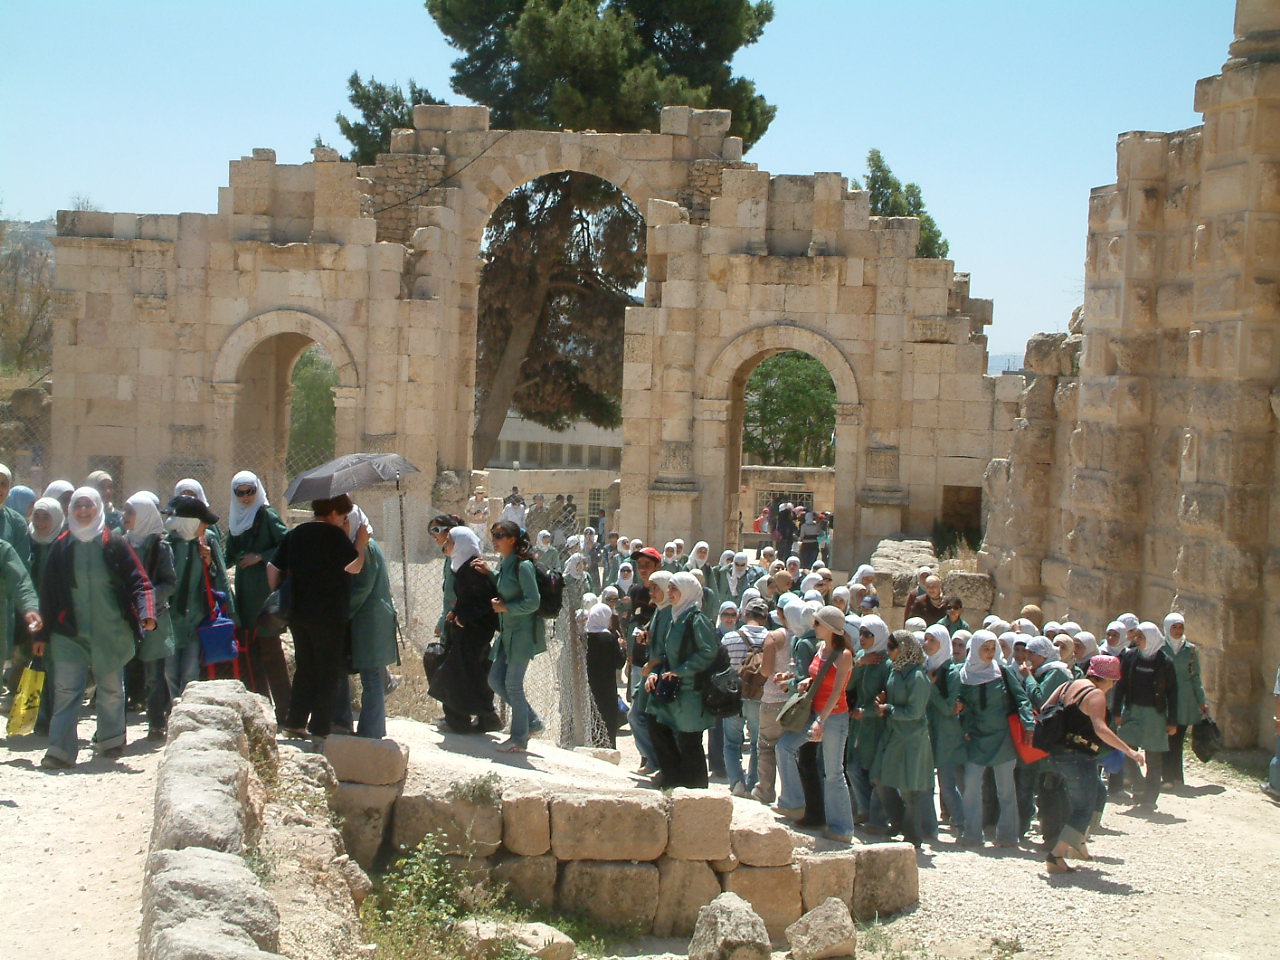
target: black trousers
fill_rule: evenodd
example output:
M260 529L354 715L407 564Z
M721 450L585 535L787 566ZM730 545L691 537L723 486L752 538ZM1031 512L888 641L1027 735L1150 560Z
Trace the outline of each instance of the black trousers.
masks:
M825 799L821 758L821 743L807 741L797 750L797 766L805 802L805 813L800 823L809 826L820 826L826 823L825 810Z
M587 679L594 703L606 729L606 745L610 748L616 747L616 737L619 721L619 713L617 701L616 671L618 667L619 653L618 641L611 632L593 632L586 634L587 646L586 657Z
M1125 759L1125 768L1127 779L1132 783L1131 794L1135 803L1153 805L1157 802L1161 789L1166 751L1157 752L1148 750L1145 753L1147 763L1145 773L1131 760Z
M876 784L875 789L886 812L890 833L901 832L907 842L919 847L923 840L923 831L921 823L920 791L900 791L882 784Z
M650 728L660 774L658 782L662 789L678 787L706 789L709 781L702 732L687 732L677 731L655 720Z
M346 621L302 621L295 616L289 623L295 649L296 668L285 726L296 730L304 727L315 736L329 735L334 710L333 706L338 680L345 674L344 649L347 627Z
M1185 725L1178 725L1174 734L1169 737L1169 749L1163 756L1162 778L1164 782L1172 786L1182 786L1185 782L1183 755L1186 736L1190 728Z
M292 687L284 655L280 636L261 636L253 628L240 628L237 639L247 644L249 673L241 678L252 691L269 697L273 703L278 723L284 723L292 696ZM297 632L294 628L292 632L296 647L297 641ZM342 656L342 647L340 643L337 655Z

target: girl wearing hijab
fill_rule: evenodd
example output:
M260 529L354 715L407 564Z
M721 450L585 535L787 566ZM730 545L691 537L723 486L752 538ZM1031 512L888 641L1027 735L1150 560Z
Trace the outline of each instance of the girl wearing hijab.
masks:
M50 482L43 493L44 497L54 498L58 500L65 516L69 516L71 497L75 487L66 480L57 479Z
M815 631L815 615L821 605L806 603L789 593L780 598L779 609L788 634L791 663L789 674L784 675L789 685L789 692L794 692L800 679L806 676L821 644ZM806 739L796 750L796 764L804 801L803 807L793 808L779 804L778 811L785 816L795 819L798 826L821 827L826 823L824 804L823 778L819 769L820 744Z
M925 628L922 648L925 654L925 672L931 682L928 716L930 738L939 791L939 800L956 835L963 834L964 818L959 786L963 777L965 757L964 735L954 708L959 691L959 665L952 660L951 638L946 628L938 623ZM938 819L931 790L922 795L922 829L926 837L936 839Z
M1015 780L1018 794L1020 837L1029 833L1034 808L1039 815L1040 828L1047 843L1057 834L1066 816L1060 802L1065 793L1046 758L1029 764L1020 759L1015 771ZM1031 638L1026 644L1025 658L1018 669L1033 709L1038 711L1059 687L1071 682L1073 678L1071 671L1059 658L1057 645L1045 636ZM1071 636L1061 634L1068 644Z
M1121 673L1113 694L1117 734L1132 747L1145 749L1147 762L1145 778L1130 769L1129 776L1136 785L1134 799L1138 807L1154 811L1158 800L1163 774L1164 755L1169 749L1171 736L1176 733L1178 713L1178 687L1176 671L1163 634L1155 624L1148 621L1139 623L1136 645L1127 649L1120 655Z
M232 500L228 520L225 560L228 567L236 568L235 602L241 635L237 638L242 650L247 650L249 666L247 683L254 692L269 696L273 702L278 723L283 727L291 697L291 684L279 635L269 636L259 633L256 626L259 614L271 591L267 582L267 564L272 561L288 530L276 511L270 506L262 483L253 472L242 471L234 475L230 487Z
M1087 631L1082 631L1073 638L1073 649L1075 669L1081 677L1088 677L1089 661L1100 652L1095 635Z
M983 846L983 776L986 768L993 771L999 808L996 845L1000 847L1017 847L1019 819L1014 776L1017 757L1006 717L1015 710L1028 729L1034 722L1030 704L1023 686L1014 673L998 661L998 639L988 630L978 630L970 638L966 660L960 671L959 714L966 741L965 781L963 791L964 834L960 842L962 846L977 848Z
M4 504L16 511L24 520L28 520L34 503L37 498L34 490L24 485L13 486L9 492Z
M912 634L904 630L891 635L885 648L893 666L886 682L884 700L876 703L875 708L879 716L886 720L886 727L871 773L872 778L888 818L890 835L900 833L919 850L925 838L921 818L921 796L925 793L932 797L934 764L927 714L932 687L925 669L925 654Z
M349 623L351 641L350 668L359 675L362 689L360 715L354 732L361 737L380 739L385 737L385 705L386 687L384 671L388 665L399 662L396 639L397 623L385 557L373 535L371 524L359 506L354 504L346 519L346 531L353 544L362 526L369 529L364 564L358 573L350 574ZM338 684L334 725L353 730L349 677L344 673Z
M29 527L32 543L32 554L31 573L33 582L38 587L42 580L50 546L63 529L65 524L65 516L60 503L55 498L41 497L33 505Z
M9 684L10 690L16 690L34 647L33 632L39 629L39 598L25 563L8 541L0 540L0 665L13 656ZM14 634L20 622L25 628L21 637Z
M165 678L171 700L180 696L188 684L198 679L200 666L200 645L197 630L212 612L211 589L232 596L225 563L219 543L210 530L218 518L204 503L193 497L181 496L172 498L164 510L168 544L172 553L175 575L175 587L169 598L169 613L172 627L174 652L165 661ZM235 602L230 602L225 615L237 621Z
M1184 785L1183 750L1187 730L1208 714L1209 710L1202 682L1198 648L1185 639L1185 621L1180 613L1172 612L1164 618L1165 647L1173 663L1177 682L1177 695L1176 730L1170 737L1168 755L1164 758L1163 781L1165 786L1180 787Z
M662 636L650 639L650 672L644 684L651 695L656 690L659 672L668 680L680 680L674 699L666 702L651 697L648 709L656 721L652 726L653 741L660 770L659 786L664 789L675 787L705 789L708 784L707 760L703 745L703 733L712 727L714 719L703 707L701 695L694 682L695 675L711 664L719 650L719 644L712 625L701 612L702 588L691 572L681 570L673 576L667 593L672 608L670 626Z
M561 571L561 560L560 553L554 546L551 532L546 529L539 531L534 549L535 558L549 571Z
M647 591L643 584L637 584L632 593L637 633L633 632L631 650L631 687L632 704L629 714L629 724L642 760L638 773L655 775L655 782L661 774L652 732L656 722L649 709L651 700L646 680L654 669L649 652L657 646L659 637L664 637L671 623L671 606L667 595L672 575L669 571L657 570L650 575Z
M106 470L93 470L86 479L85 485L93 487L98 490L104 505L104 515L107 528L114 532L121 533L123 529L123 512L117 509L112 501L115 490L113 477Z
M33 649L37 656L47 652L56 665L53 710L47 751L40 765L47 769L67 769L75 764L77 752L77 717L91 667L95 676L97 725L94 748L110 759L122 756L126 737L123 668L146 633L157 628L153 588L133 550L124 539L106 528L102 499L96 488L85 486L73 492L69 530L56 540L48 556L40 619L45 627Z
M891 632L879 616L872 614L862 617L859 629L859 652L856 656L849 683L848 696L852 728L845 756L845 769L856 806L854 824L867 824L872 832L884 832L887 828L887 821L881 800L875 791L871 775L884 731L885 722L876 709L877 699L884 690L890 670L886 651Z
M11 472L7 466L0 464L0 515L0 538L13 546L24 564L30 564L31 545L25 512L20 512L5 501L11 491L10 486L12 479Z
M587 605L584 596L585 617L582 629L586 638L586 673L588 686L598 714L604 726L604 743L599 742L599 730L592 745L615 748L620 715L618 707L617 672L624 662L626 647L615 630L615 605L618 598L618 591L613 586L606 588L599 600Z
M524 681L529 663L535 656L546 651L545 622L538 612L541 599L538 589L531 545L524 531L510 521L499 521L490 528L490 536L502 561L493 580L498 595L491 600L492 609L499 614L499 634L493 647L489 686L511 709L511 736L499 748L503 753L526 753L529 737L543 730L543 723L529 704L524 689ZM481 559L475 565L488 574L489 566ZM585 559L580 553L571 558L584 567ZM566 576L572 575L567 564Z
M122 522L126 538L142 563L143 569L153 585L157 628L147 633L137 655L143 669L145 689L144 699L148 725L147 740L163 741L167 733L167 719L172 705L165 676L165 660L174 653L173 627L169 611L169 599L176 589L176 577L172 550L167 542L164 522L160 514L158 497L150 491L141 491L128 498L122 513Z
M677 547L674 541L666 543L663 550L663 557L661 569L674 573L680 572L681 568L678 556Z
M793 809L805 797L796 754L803 743L815 744L821 750L824 838L848 844L852 839L854 825L849 791L844 777L843 766L849 721L846 689L853 664L852 644L846 635L844 615L834 606L821 606L814 615L814 635L821 645L808 665L805 678L798 681L796 689L803 691L815 683L819 684L813 701L809 726L802 732L788 731L782 734L776 748L781 789L779 804L780 810ZM818 826L807 805L803 821Z
M442 704L445 724L456 733L497 732L503 727L494 705L494 692L488 681L490 647L500 621L492 601L499 596L492 579L473 562L481 556L481 542L471 526L459 524L449 529L444 546L451 581L451 602L445 612L444 644L446 653L431 677L429 693Z
M710 619L714 619L722 601L730 599L721 596L715 570L711 565L709 544L705 541L697 541L690 553L686 567L690 572L701 571L703 588L702 613Z
M193 478L183 478L175 484L173 496L187 496L197 499L207 507L211 506L210 502L201 482ZM216 523L209 526L209 531L219 544L221 550L224 545L222 532Z

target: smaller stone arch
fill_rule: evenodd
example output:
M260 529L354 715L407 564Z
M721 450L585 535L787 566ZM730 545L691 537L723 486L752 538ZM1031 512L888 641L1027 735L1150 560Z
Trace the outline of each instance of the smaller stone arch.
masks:
M258 345L274 336L293 334L305 337L320 345L328 354L338 373L340 387L360 388L359 368L354 356L341 334L323 319L301 310L290 308L277 308L253 316L238 325L230 334L219 349L214 362L212 379L213 383L235 383L245 360Z
M743 331L721 349L712 361L703 382L702 399L732 399L733 384L747 373L753 362L781 352L796 351L807 353L822 362L830 374L836 387L838 410L855 408L861 403L856 374L847 357L835 342L823 334L802 326L783 322L755 327Z

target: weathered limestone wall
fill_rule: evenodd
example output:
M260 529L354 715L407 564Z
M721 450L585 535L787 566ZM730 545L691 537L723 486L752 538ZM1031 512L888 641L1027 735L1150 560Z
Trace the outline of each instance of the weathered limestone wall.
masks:
M471 476L478 265L484 231L493 210L515 188L551 171L576 170L600 176L621 188L648 217L648 274L644 305L627 311L624 381L625 442L620 523L658 542L680 536L736 546L743 385L755 364L772 353L801 349L823 360L838 385L835 566L849 570L884 534L929 532L947 485L978 488L987 459L1003 453L1014 404L984 372L991 302L969 297L968 280L950 261L914 259L917 220L869 216L868 199L837 174L774 177L743 162L727 111L667 107L657 134L489 130L487 107L415 107L413 129L394 131L389 154L360 169L319 147L311 164L279 165L269 149L233 162L215 214L162 216L69 212L59 214L53 428L55 469L70 476L110 464L121 489L164 488L189 474L221 490L234 469L249 468L264 476L273 497L283 490L291 367L310 344L319 343L338 367L336 452L398 450L424 470L407 484L425 491L434 476Z
M1241 744L1271 735L1271 705L1263 686L1280 655L1280 640L1266 626L1280 615L1280 517L1270 507L1276 484L1276 416L1280 409L1280 296L1280 3L1244 0L1237 5L1235 41L1222 73L1198 82L1195 101L1205 125L1176 133L1131 132L1118 138L1116 184L1095 189L1090 200L1082 338L1037 338L1029 345L1027 366L1036 376L1021 398L1011 458L993 461L987 477L987 502L994 506L984 554L999 583L999 603L1004 610L1032 600L1046 605L1045 613L1101 627L1125 609L1157 621L1171 607L1185 613L1189 637L1200 645L1207 692L1230 743Z

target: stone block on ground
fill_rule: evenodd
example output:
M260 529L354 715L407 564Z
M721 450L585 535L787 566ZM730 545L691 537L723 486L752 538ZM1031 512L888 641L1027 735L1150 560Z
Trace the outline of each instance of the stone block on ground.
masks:
M265 697L250 692L240 680L215 680L192 683L186 687L181 698L182 703L205 703L231 707L239 712L252 748L257 754L274 759L277 755L275 714L270 703Z
M361 783L340 783L330 799L330 807L342 817L342 833L344 844L349 854L365 869L371 868L387 835L391 820L391 811L400 790L400 785L369 785Z
M573 861L564 865L557 892L557 909L563 912L580 914L601 924L617 929L634 928L644 931L650 930L656 913L659 893L659 869L652 863L585 861Z
M856 877L857 855L852 850L826 853L808 853L798 859L801 872L802 907L805 911L813 910L829 898L835 897L852 908Z
M990 575L983 573L960 571L950 571L944 578L943 593L947 596L957 596L964 602L963 616L967 623L977 624L989 613L995 597L994 583Z
M293 745L280 745L278 759L281 776L309 785L330 795L336 790L338 782L334 774L332 766L322 754L305 751Z
M176 744L168 747L157 777L151 846L153 850L178 850L190 847L198 847L238 854L245 848L253 825L249 820L249 762L233 749L186 750L170 753ZM214 731L188 731L177 742L195 743L206 735L230 739Z
M495 803L477 803L448 795L447 787L439 784L417 784L405 789L393 807L393 842L398 847L411 850L430 833L440 833L441 852L453 855L488 856L496 852L501 844L503 821L501 808Z
M725 891L737 894L749 903L763 920L771 938L781 940L787 927L802 915L800 868L795 865L774 867L760 867L744 866L724 876Z
M918 585L917 570L924 565L936 571L939 565L932 542L927 540L885 539L878 543L869 562L876 572L875 584L883 606L902 606L905 602L908 592ZM892 598L892 604L886 602L889 594Z
M167 727L167 742L172 743L182 734L190 731L207 730L219 731L230 737L242 755L248 757L248 739L240 713L232 707L206 703L190 703L182 700L174 706L169 717Z
M192 920L209 921L240 932L259 949L273 951L279 947L280 919L276 905L238 855L200 848L154 852L147 862L147 877L144 883L140 940L145 948L156 940L162 932ZM157 951L153 956L164 957L169 955Z
M727 892L721 894L699 911L688 953L689 960L769 960L772 951L769 934L764 922L749 903L734 893Z
M723 860L731 855L730 829L735 805L732 798L705 790L679 788L671 792L669 800L669 834L665 856L683 860Z
M384 785L395 784L404 779L407 768L409 752L408 748L394 740L340 735L332 735L325 739L323 753L333 767L336 778L340 781L374 785Z
M484 919L466 919L459 924L466 941L466 956L481 959L509 956L512 946L521 953L544 960L571 960L576 948L575 942L555 927L541 923L507 923Z
M667 847L668 823L664 800L659 795L617 794L612 795L580 794L552 798L550 805L551 850L559 860L625 860L648 861L657 859Z
M507 895L511 900L524 906L552 908L555 904L558 861L550 854L539 856L507 856L497 860L494 866L492 876L495 882L505 886Z
M621 761L621 752L615 749L601 747L583 746L573 747L574 752L593 757L595 759L610 763L614 765L620 765Z
M886 843L865 846L856 851L857 864L853 903L853 915L858 920L864 922L890 916L916 903L919 898L918 862L915 849L910 843Z
M659 881L658 903L652 929L653 935L661 937L681 937L692 936L699 911L721 893L721 883L714 870L704 861L674 859L665 857L658 861Z
M140 951L140 960L286 960L280 954L261 950L250 938L241 931L212 919L193 918L158 932L152 944L145 944Z
M792 960L830 960L855 956L856 946L856 929L847 904L836 897L831 897L809 911L785 930Z
M783 866L792 863L794 855L794 843L789 829L777 822L769 808L756 803L734 803L730 831L732 852L743 865L761 867Z
M521 786L505 789L502 796L503 846L512 853L524 856L537 856L547 853L551 845L549 804L547 796L539 789Z

